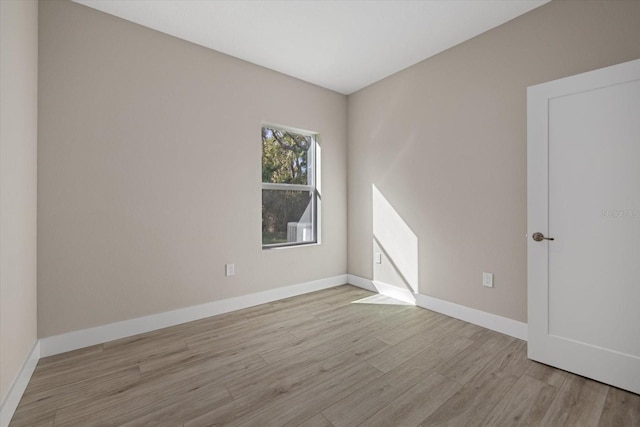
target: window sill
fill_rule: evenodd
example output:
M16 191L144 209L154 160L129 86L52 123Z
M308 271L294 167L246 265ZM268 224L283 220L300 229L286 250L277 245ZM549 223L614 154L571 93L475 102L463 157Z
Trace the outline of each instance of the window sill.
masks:
M262 249L263 250L269 251L274 250L280 250L298 248L303 247L318 246L322 244L319 242L310 242L308 243L303 243L291 245L273 246L263 246Z

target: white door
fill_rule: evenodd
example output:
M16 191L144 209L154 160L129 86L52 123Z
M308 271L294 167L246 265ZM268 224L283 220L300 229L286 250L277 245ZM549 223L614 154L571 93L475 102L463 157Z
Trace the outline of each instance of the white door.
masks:
M528 354L531 359L640 394L640 60L626 63L531 87L528 92ZM534 233L541 233L552 240L533 240Z

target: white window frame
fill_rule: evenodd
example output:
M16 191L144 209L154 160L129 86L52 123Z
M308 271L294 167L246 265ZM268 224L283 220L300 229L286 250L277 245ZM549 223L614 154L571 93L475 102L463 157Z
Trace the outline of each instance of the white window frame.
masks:
M264 127L274 130L308 136L312 139L311 145L307 153L307 184L265 183L261 183L261 192L264 190L289 191L302 191L311 193L311 212L313 239L311 241L291 242L268 244L262 244L262 249L270 249L312 245L316 245L320 243L320 215L319 211L320 199L320 195L318 187L318 178L320 174L317 169L320 165L316 155L317 149L318 137L317 133L311 132L289 127L264 123L261 127L261 134ZM263 154L261 151L261 168Z

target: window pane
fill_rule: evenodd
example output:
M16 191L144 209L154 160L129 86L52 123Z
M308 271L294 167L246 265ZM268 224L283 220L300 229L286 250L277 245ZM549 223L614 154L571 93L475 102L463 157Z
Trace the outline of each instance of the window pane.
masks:
M313 192L303 191L262 190L262 241L263 245L309 242L315 242L315 234L313 228L314 209L313 204Z
M269 183L280 183L310 185L310 176L309 151L313 144L313 137L309 135L303 135L295 133L267 127L262 127L262 182Z

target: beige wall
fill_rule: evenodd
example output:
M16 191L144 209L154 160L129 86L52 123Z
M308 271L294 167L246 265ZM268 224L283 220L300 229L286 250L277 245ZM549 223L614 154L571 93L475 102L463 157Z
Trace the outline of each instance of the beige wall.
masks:
M358 92L348 97L348 180L349 272L402 287L416 274L420 293L517 320L526 322L526 88L531 85L614 64L640 58L640 1L554 1L518 18ZM373 267L374 233L378 241L391 232L407 243L401 247L386 248L389 242L378 242L388 254L381 265ZM482 271L495 273L495 289L482 288ZM412 246L417 246L417 262L398 262L398 254L413 255ZM373 230L376 215L386 220L375 222L380 230ZM390 232L380 223L395 226Z
M0 402L3 401L34 345L37 337L36 286L36 253L37 113L37 34L38 12L37 1L4 1L0 2L0 213Z
M43 337L346 273L346 100L344 96L67 1L40 2L40 54L38 244L38 332ZM261 250L261 123L265 121L319 132L323 159L323 196L322 245L267 251ZM236 263L236 276L224 278L224 263Z
M348 211L348 272L399 286L416 286L421 293L526 322L526 86L640 57L640 2L553 2L367 88L346 97L66 1L47 1L40 4L40 39L38 299L39 333L42 337L345 273ZM264 121L320 132L323 157L323 245L283 250L260 250L260 124ZM482 270L495 273L495 289L481 287ZM236 263L237 276L225 279L223 264ZM373 269L373 249L384 253L383 263Z

